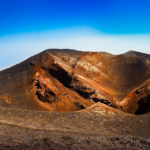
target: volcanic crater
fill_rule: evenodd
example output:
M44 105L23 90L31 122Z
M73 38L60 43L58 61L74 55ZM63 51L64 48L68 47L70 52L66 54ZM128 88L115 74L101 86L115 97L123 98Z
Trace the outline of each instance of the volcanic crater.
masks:
M144 114L150 111L150 55L145 54L132 51L119 55L114 55L104 52L84 52L66 49L62 50L52 49L54 50L47 50L39 54L34 56L19 64L10 68L0 72L1 83L0 98L0 107L11 107L35 110L56 111L76 111L88 108L89 107L98 102L102 103L119 110L137 115Z
M89 143L85 143L86 134L97 135L106 137L112 135L121 138L120 136L127 135L135 136L139 140L142 138L149 138L150 113L150 55L133 51L118 55L114 55L104 52L87 52L65 49L48 49L10 68L4 70L0 72L0 105L1 109L0 122L0 127L9 126L8 128L11 132L14 128L10 125L16 125L20 130L20 126L34 130L41 130L42 138L46 138L43 134L45 130L52 135L52 129L58 132L62 132L57 130L63 128L65 133L71 135L71 134L83 133L84 138L80 138L84 141L82 146L76 149L85 148ZM52 145L58 144L61 145L58 149L66 143L61 141ZM26 141L27 137L24 135L20 142ZM97 139L95 139L98 148L100 148ZM131 144L136 143L131 137ZM150 142L147 141L147 145L150 149ZM59 138L63 136L59 133L57 135ZM27 131L28 135L33 131ZM109 141L108 138L103 142ZM107 148L106 144L103 149ZM5 139L3 135L1 139ZM3 148L4 145L0 144Z

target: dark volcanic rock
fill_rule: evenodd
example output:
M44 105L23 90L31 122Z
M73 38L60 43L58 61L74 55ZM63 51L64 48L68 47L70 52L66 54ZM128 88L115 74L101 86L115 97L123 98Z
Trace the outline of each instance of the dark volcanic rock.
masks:
M51 49L38 54L17 65L0 72L0 129L2 130L0 147L7 149L12 148L17 149L34 149L38 148L45 149L104 149L142 149L143 146L146 149L150 149L150 144L149 140L150 136L150 129L149 131L150 120L150 55L131 51L121 55L113 55L103 52L83 52L72 50L63 50ZM14 133L18 140L13 139L10 133ZM41 137L37 136L41 133ZM16 144L19 140L20 144ZM15 129L21 132L14 131ZM21 139L19 134L23 137Z

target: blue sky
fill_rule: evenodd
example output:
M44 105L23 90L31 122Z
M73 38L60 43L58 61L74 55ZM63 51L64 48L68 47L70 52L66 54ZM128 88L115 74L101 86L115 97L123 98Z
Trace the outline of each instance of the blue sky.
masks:
M150 54L150 6L150 0L2 0L0 3L0 70L11 66L37 53L49 48L67 48L88 51L106 51L110 53L117 54L123 53L129 50L134 50Z

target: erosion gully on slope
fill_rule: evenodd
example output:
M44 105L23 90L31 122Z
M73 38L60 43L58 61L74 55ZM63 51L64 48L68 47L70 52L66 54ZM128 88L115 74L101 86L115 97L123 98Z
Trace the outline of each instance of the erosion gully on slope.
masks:
M77 81L79 80L77 79L72 76L68 75L68 72L65 72L65 70L59 68L59 69L56 70L52 69L49 70L50 75L57 79L60 82L66 87L76 92L81 96L88 101L88 100L92 99L95 103L100 102L107 105L108 106L113 107L110 101L106 99L101 99L96 97L92 98L92 96L95 92L95 89L94 91L90 93L83 90L83 89L87 90L85 89L87 88L82 86L82 88L78 86L75 87L71 85L72 81L72 80ZM55 93L45 85L43 81L40 81L39 77L38 76L34 82L34 86L36 87L36 90L35 94L37 95L38 99L44 103L47 102L47 103L51 103L55 102L59 100ZM147 113L150 111L150 94L148 94L140 99L138 103L139 104L139 108L138 109L135 113L135 115L139 115ZM86 109L82 104L78 102L74 102L76 106L80 108L79 110ZM140 94L138 93L136 92L136 94ZM61 77L60 75L61 73ZM115 106L114 108L116 108Z

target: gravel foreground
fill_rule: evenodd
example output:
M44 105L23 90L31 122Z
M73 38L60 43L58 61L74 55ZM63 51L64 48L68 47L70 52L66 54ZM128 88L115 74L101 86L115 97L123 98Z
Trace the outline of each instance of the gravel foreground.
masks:
M127 150L125 149L132 150L146 150L150 149L150 139L136 137L130 136L105 136L101 135L83 134L71 132L66 132L43 130L33 129L21 127L13 125L9 125L4 123L0 123L1 130L0 135L0 150L25 150L23 149L32 150L102 150Z
M138 116L127 114L118 110L115 110L103 104L98 103L85 111L73 112L60 113L62 112L48 112L25 110L21 109L7 108L0 108L0 150L150 150L149 123L150 117L149 113L144 115Z

